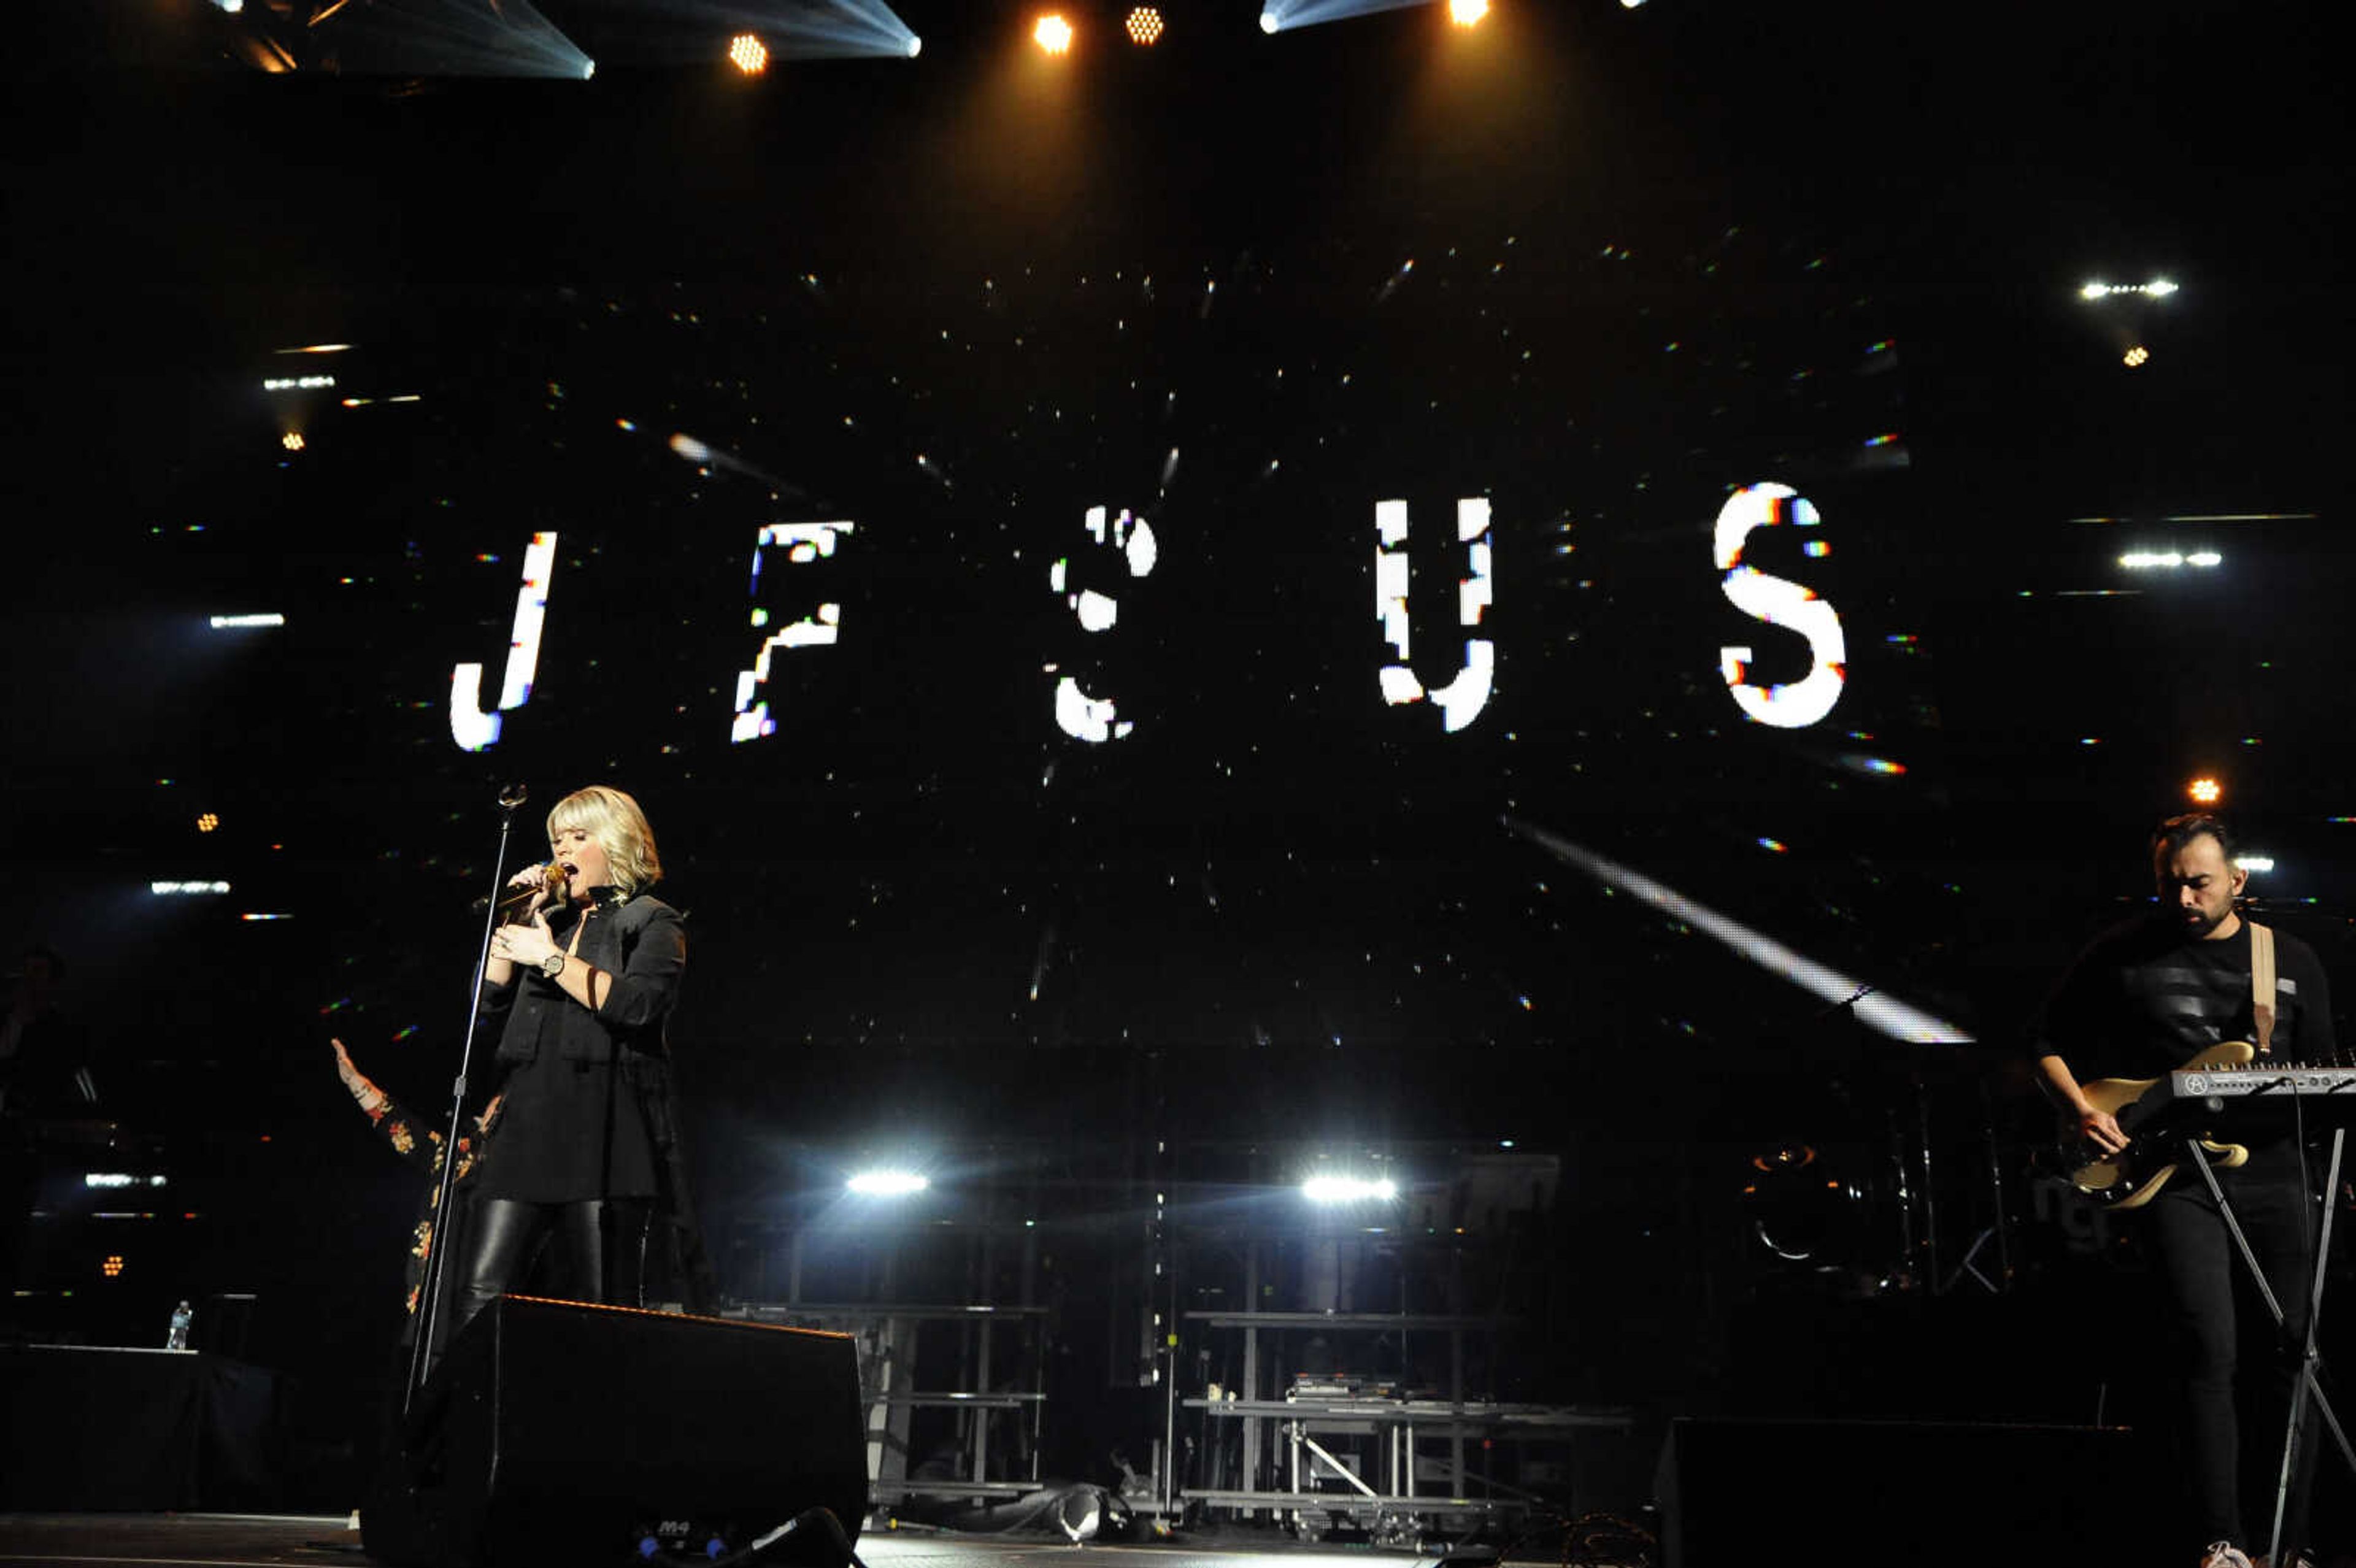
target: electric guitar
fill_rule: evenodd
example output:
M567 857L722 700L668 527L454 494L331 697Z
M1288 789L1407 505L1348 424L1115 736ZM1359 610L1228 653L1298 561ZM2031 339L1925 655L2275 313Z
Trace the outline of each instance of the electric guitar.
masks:
M2124 1211L2144 1206L2162 1190L2184 1163L2183 1145L2179 1139L2138 1136L2138 1131L2178 1103L2172 1093L2150 1093L2157 1086L2172 1085L2173 1076L2141 1080L2103 1079L2083 1085L2088 1102L2115 1117L2130 1140L2125 1151L2105 1155L2082 1144L2069 1179L2079 1190L2104 1200L2107 1208ZM2208 1048L2186 1061L2177 1072L2209 1072L2245 1068L2256 1058L2254 1045L2234 1040ZM2214 1168L2237 1169L2250 1157L2246 1147L2202 1138L2198 1143Z

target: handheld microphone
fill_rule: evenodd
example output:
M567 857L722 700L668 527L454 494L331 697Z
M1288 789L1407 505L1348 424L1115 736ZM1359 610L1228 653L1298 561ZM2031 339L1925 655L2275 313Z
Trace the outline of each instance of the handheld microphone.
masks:
M563 867L552 861L541 867L538 880L509 886L498 900L498 924L525 923L543 901L561 901L568 891L569 880ZM487 897L477 897L472 907L478 912L489 906Z

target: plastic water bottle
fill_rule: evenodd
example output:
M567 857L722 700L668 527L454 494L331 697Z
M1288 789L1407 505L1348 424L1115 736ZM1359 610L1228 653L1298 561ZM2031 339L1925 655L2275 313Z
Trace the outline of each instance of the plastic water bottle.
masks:
M193 1312L188 1302L183 1299L177 1306L171 1317L166 1349L169 1350L184 1351L188 1349L188 1338L193 1320Z

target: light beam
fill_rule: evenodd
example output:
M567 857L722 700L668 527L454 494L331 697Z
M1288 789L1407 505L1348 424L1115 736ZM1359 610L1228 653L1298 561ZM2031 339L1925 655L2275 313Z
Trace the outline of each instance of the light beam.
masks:
M708 58L714 40L749 33L759 37L773 60L785 61L832 59L916 59L922 41L882 0L819 0L813 4L748 3L744 0L652 0L648 8L662 18L662 34L637 45L645 52L680 59Z
M1430 4L1431 0L1266 0L1258 21L1263 32L1273 34L1292 28L1349 19L1413 5Z
M366 6L341 6L312 24L336 43L340 70L347 74L410 74L586 80L594 69L591 59L526 0L503 0L496 8L470 0L377 0Z
M1508 819L1506 828L1611 888L1631 894L1663 914L1712 938L1740 956L1836 1007L1848 1006L1858 1020L1890 1039L1922 1044L1968 1043L1972 1037L1959 1026L1917 1009L1826 965L1803 955L1770 937L1632 869L1534 826Z

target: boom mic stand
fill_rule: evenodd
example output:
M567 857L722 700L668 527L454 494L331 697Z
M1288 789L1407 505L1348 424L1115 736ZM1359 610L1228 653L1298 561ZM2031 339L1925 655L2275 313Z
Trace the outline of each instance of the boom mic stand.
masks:
M442 1288L448 1260L450 1200L458 1163L457 1152L466 1113L466 1098L478 1008L491 940L500 916L500 899L513 821L528 795L523 784L506 785L498 798L501 822L493 878L468 997L460 1067L454 1089L454 1104L444 1144L437 1192L429 1223L432 1227L425 1271L421 1283L421 1311L402 1403L404 1418L408 1413L433 1360L431 1348L439 1326Z

